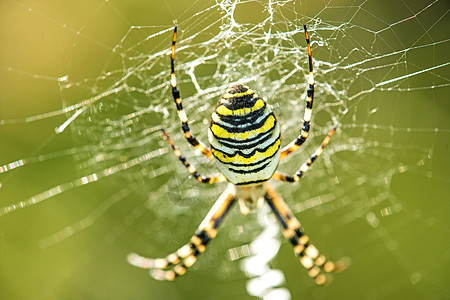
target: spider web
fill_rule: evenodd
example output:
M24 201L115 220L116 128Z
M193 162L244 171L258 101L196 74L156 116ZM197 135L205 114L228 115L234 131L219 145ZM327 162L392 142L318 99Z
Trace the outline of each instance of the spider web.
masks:
M255 296L266 299L334 298L383 299L439 299L450 297L448 285L450 258L448 198L450 180L449 169L450 108L448 103L450 79L448 2L444 1L283 1L166 1L161 4L107 1L66 2L26 1L4 1L2 12L0 135L0 246L2 257L0 280L2 298L51 299L75 298L230 299L246 299ZM353 261L349 269L335 275L333 284L325 288L315 286L307 276L267 209L244 218L236 208L225 221L218 236L189 273L174 283L161 283L147 277L146 273L127 264L125 257L131 250L152 257L166 255L187 241L225 186L204 186L189 177L158 131L163 125L187 158L206 174L215 172L214 165L198 155L184 140L169 89L169 47L173 28L172 19L179 27L176 61L178 83L193 133L205 142L211 111L229 83L239 81L248 85L271 104L282 126L283 146L298 135L303 115L307 72L307 55L302 24L306 22L311 39L316 85L311 134L304 146L278 167L284 172L293 172L307 159L335 123L339 129L318 161L298 184L273 183L321 251L333 260L347 255Z

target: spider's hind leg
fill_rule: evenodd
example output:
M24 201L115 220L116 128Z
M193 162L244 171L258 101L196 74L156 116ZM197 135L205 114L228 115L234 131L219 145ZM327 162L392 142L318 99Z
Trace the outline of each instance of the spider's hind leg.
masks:
M286 238L294 247L294 252L300 259L300 261L307 271L309 276L314 279L315 283L319 285L323 285L329 282L330 278L324 273L339 272L348 267L350 261L346 258L340 260L335 263L327 259L324 255L320 254L318 249L314 245L310 243L308 236L304 234L299 222L292 213L282 198L271 188L269 184L265 184L266 192L264 198L271 208L281 225L283 230L283 234Z
M201 153L207 157L212 161L212 153L210 149L202 142L192 135L188 124L188 119L186 114L183 108L181 96L179 91L177 87L177 83L175 71L175 47L177 35L177 28L175 26L172 40L171 53L171 78L170 83L171 85L173 98L175 102L178 113L179 118L181 122L182 126L181 126L185 137L188 142Z
M308 62L309 68L308 83L307 81L308 86L306 92L307 99L306 100L306 105L303 119L303 123L300 134L296 139L282 149L280 156L280 160L282 160L287 156L298 149L304 143L307 138L309 134L311 117L313 105L314 95L314 88L315 82L314 77L312 57L310 41L306 25L304 25L305 39L306 39L308 54Z
M141 256L135 253L130 253L128 256L129 263L135 266L146 269L150 269L150 275L158 280L173 280L178 277L185 274L188 268L192 266L196 261L198 255L204 252L209 241L213 239L217 234L218 228L228 212L236 201L234 185L230 184L228 187L215 203L192 237L189 242L174 252L168 255L164 258L149 258Z

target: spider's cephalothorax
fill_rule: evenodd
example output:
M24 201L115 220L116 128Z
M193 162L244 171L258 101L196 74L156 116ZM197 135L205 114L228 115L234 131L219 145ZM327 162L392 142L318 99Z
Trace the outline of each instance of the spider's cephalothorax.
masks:
M306 269L308 274L319 285L328 282L325 273L342 271L349 264L345 261L340 261L335 264L322 255L305 234L299 222L287 205L267 181L270 179L297 183L321 154L335 132L336 126L332 129L309 159L303 163L294 175L286 175L276 170L280 161L299 148L305 141L309 134L314 94L314 82L312 58L309 36L304 25L308 53L309 73L306 95L306 105L300 135L284 148L280 149L280 127L272 111L265 101L245 85L237 83L230 86L220 100L213 112L208 133L211 150L191 134L186 113L183 108L180 93L177 88L174 64L177 30L175 26L171 51L171 88L184 135L188 142L207 158L215 161L221 173L213 176L202 176L185 158L177 148L163 128L162 132L175 154L187 169L190 174L200 182L210 184L228 181L228 186L212 207L187 244L163 258L148 258L132 253L127 257L130 263L141 268L150 269L153 277L160 280L173 280L182 275L196 262L198 255L205 251L207 244L216 236L220 224L238 199L241 209L244 214L266 202L281 225L283 234L292 245L295 254Z
M257 184L269 180L277 168L280 155L280 127L272 110L256 93L243 84L236 83L230 86L220 100L213 113L208 134L212 154L219 169L228 181L236 185L246 185Z

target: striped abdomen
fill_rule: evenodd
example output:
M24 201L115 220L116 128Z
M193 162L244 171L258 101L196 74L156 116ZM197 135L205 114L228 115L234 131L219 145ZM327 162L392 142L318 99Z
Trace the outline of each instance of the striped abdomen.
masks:
M213 155L219 169L229 182L238 185L246 185L259 183L269 180L277 168L280 155L280 128L275 116L270 107L249 88L241 84L233 84L227 91L220 100L213 113L208 134Z

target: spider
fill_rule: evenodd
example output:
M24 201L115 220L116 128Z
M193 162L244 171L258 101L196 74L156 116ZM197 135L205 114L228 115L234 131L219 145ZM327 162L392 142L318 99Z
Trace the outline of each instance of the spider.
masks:
M238 83L231 84L219 101L212 114L208 134L210 148L191 134L187 118L177 86L175 71L175 47L178 27L174 28L171 50L171 77L170 84L184 135L188 142L203 155L215 162L221 173L213 176L203 176L185 158L163 128L162 133L176 156L184 165L192 176L202 183L211 184L228 181L228 186L212 207L188 243L164 258L147 258L134 253L128 255L128 263L141 268L150 269L151 276L159 280L172 280L184 274L197 260L198 255L204 252L208 243L216 236L220 225L234 204L238 202L243 215L261 207L264 201L269 205L282 228L284 237L293 245L293 249L310 276L319 285L325 284L329 278L325 273L342 271L347 266L343 260L334 263L325 258L310 241L308 236L304 234L302 227L287 205L269 184L269 179L291 182L297 182L320 155L336 130L336 126L331 130L317 149L292 177L277 171L278 163L300 147L308 137L314 96L314 77L310 41L305 24L304 29L308 52L309 72L306 106L301 134L284 148L280 147L280 127L270 106L246 85Z

